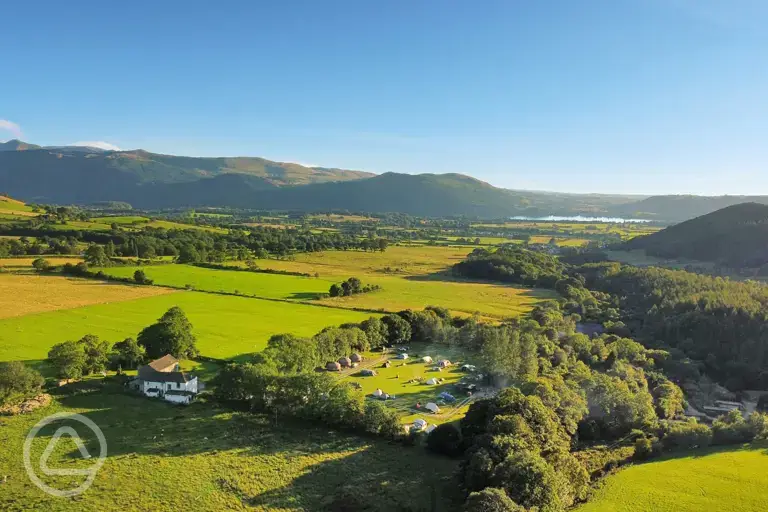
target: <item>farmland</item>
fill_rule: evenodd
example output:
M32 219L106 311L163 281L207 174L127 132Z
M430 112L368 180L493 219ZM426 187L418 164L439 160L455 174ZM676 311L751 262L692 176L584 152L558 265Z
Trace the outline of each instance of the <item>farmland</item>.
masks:
M578 508L578 512L610 512L619 510L629 512L653 511L666 512L696 512L706 510L737 510L741 512L760 512L768 510L768 494L764 491L768 485L768 445L758 444L740 449L716 449L702 450L687 456L673 457L630 467L608 478L603 487L597 491L589 503Z
M208 269L187 265L159 265L141 268L148 277L154 280L156 284L181 288L191 284L196 290L235 292L264 298L285 299L300 299L305 300L314 298L320 293L326 293L333 281L299 276ZM113 267L102 269L106 274L122 277L132 277L137 267L129 266L127 267Z
M6 448L0 452L0 474L9 476L0 493L0 509L7 511L36 510L63 511L72 509L73 501L46 495L29 483L22 461L22 444L28 430L42 417L60 411L81 413L96 422L104 433L108 448L108 456L91 489L77 498L76 509L86 511L123 511L128 503L131 510L187 510L208 511L253 509L264 510L338 510L341 503L359 510L427 510L430 506L430 488L434 486L437 511L449 509L450 489L446 486L457 463L416 449L406 450L401 446L304 425L283 424L277 428L261 416L245 415L218 409L209 404L197 404L181 410L163 403L126 395L121 386L111 385L103 392L60 397L57 403L43 411L0 420L0 442ZM61 441L50 458L52 467L72 467L79 457L73 443ZM49 441L46 437L35 440L32 453L37 458ZM98 448L92 443L85 441L91 453ZM65 477L57 477L60 486Z
M0 275L0 319L23 316L51 311L77 308L90 305L120 302L170 293L172 290L156 287L124 286L89 280L59 277L48 277L36 275Z
M192 322L198 340L198 347L203 355L218 358L229 358L263 349L269 337L275 333L288 332L302 336L310 336L327 326L350 322L360 322L371 315L366 313L289 303L195 292L180 292L133 300L21 316L0 320L0 360L36 360L44 358L52 345L68 339L77 339L86 334L95 334L112 342L136 336L140 330L152 323L171 307L180 306Z

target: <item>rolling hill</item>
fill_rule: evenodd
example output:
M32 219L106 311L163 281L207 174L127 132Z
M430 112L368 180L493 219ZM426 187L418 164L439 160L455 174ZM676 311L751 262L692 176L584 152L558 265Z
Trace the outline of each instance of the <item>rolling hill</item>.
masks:
M768 262L768 205L755 203L742 203L725 208L670 227L650 235L635 238L623 244L623 248L631 250L642 249L649 255L664 258L683 258L701 261L713 262L734 268L752 268L761 267Z
M615 216L655 219L671 222L678 222L683 221L711 213L726 207L749 202L764 204L768 204L768 196L706 196L684 195L658 195L645 198L638 201L628 202L611 207L610 212Z

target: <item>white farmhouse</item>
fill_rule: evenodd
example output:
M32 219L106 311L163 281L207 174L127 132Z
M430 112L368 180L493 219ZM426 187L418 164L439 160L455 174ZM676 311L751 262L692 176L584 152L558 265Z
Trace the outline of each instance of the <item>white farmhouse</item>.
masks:
M149 397L161 397L170 402L188 404L198 392L198 378L178 370L178 361L169 354L157 360L153 361L147 365L139 367L136 382L139 391Z

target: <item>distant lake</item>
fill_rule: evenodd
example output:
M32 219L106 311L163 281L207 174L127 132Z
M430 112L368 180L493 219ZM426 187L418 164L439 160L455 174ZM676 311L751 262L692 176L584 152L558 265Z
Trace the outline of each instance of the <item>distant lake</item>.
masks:
M519 216L511 217L511 220L528 221L559 222L585 222L608 223L647 223L651 220L643 219L638 219L614 217L606 217L576 216L559 216L551 215L549 216L539 217Z

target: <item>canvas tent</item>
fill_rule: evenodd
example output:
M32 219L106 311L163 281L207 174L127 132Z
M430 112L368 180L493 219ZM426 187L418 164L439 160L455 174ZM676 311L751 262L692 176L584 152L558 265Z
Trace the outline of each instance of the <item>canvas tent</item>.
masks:
M430 402L425 405L425 409L426 409L433 413L439 413L440 409L436 403Z
M358 353L353 353L350 357L350 358L353 363L359 363L363 361L363 356Z
M405 360L409 357L407 353L402 353L397 356L397 359Z
M433 360L432 359L430 356L425 356L420 360L425 363L432 363Z
M339 371L341 370L341 366L338 362L332 361L331 361L326 364L326 369L329 371Z
M426 428L428 424L426 420L420 418L413 421L413 428L417 430L422 430Z
M426 384L430 385L434 385L438 384L438 380L436 378L432 378L428 380L427 379Z
M339 359L338 362L342 367L348 367L350 366L352 362L351 362L350 358L344 357L343 357Z
M373 396L376 397L380 397L384 394L382 390L381 389L377 389L373 392Z

